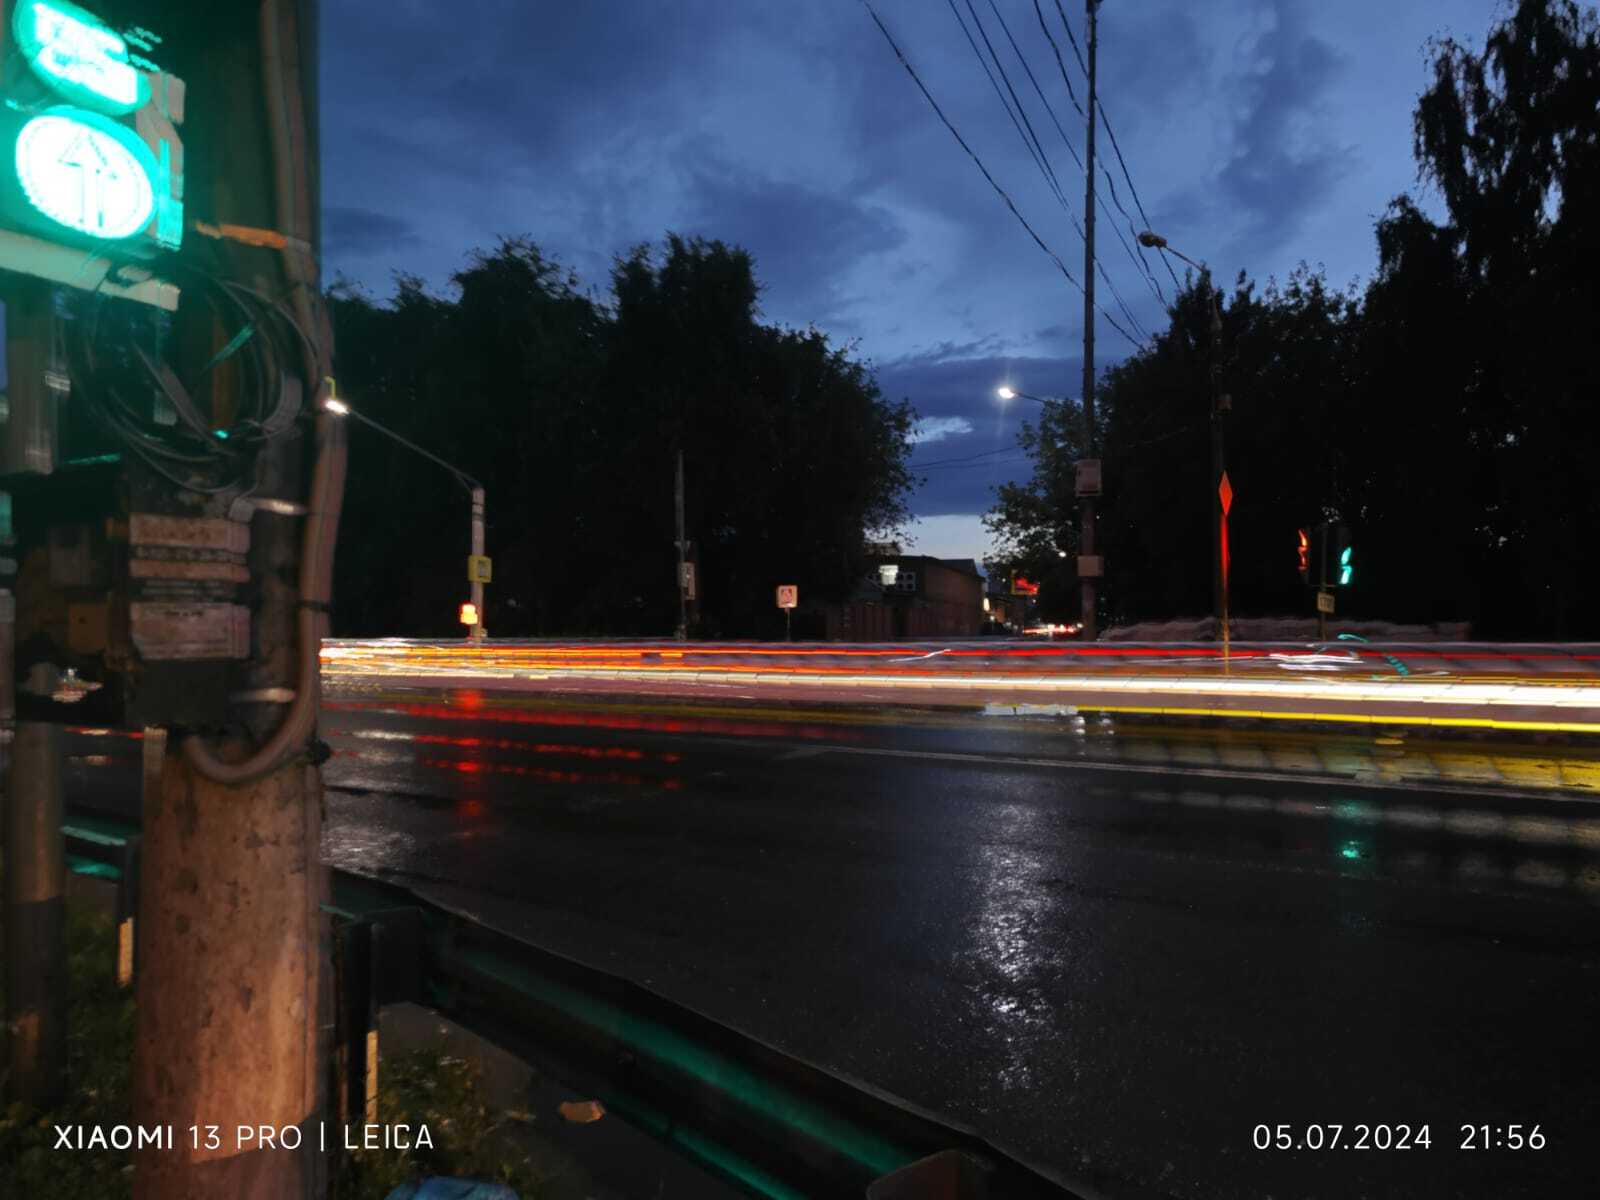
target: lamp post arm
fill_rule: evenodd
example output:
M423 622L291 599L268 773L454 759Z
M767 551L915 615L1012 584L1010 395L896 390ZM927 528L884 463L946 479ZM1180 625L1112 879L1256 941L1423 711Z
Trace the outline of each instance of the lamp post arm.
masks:
M429 451L411 441L385 425L364 414L355 408L347 408L344 415L354 418L386 435L395 441L447 470L470 492L475 489L483 489L481 483L468 474Z

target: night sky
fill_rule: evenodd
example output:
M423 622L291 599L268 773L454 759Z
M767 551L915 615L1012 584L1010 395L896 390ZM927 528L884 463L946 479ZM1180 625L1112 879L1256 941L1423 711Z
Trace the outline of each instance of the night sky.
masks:
M934 464L913 499L915 552L980 557L989 547L979 520L997 483L1028 473L1013 436L1031 403L998 404L993 389L1003 381L1038 396L1080 394L1082 297L1020 225L924 99L859 0L601 0L537 4L527 0L324 0L322 54L325 268L387 299L396 270L418 274L442 294L473 248L491 248L499 235L528 235L604 299L612 256L671 231L741 244L755 257L766 321L823 330L873 364L885 393L910 400L924 421L912 462ZM1417 185L1410 138L1413 102L1426 83L1427 38L1446 33L1478 47L1504 0L1108 0L1101 6L1099 76L1102 101L1151 227L1229 280L1242 268L1260 282L1320 263L1333 284L1365 283L1376 263L1372 226L1392 196ZM1081 157L1084 127L1028 0L876 0L873 5L938 104L1043 240L1081 280L1083 243L1012 123L968 40L989 36L1075 216L1082 221L1083 179L1055 123ZM1133 235L1100 176L1097 251L1132 318L1150 334L1165 325L1155 288L1115 235ZM1052 0L1040 2L1081 103L1085 85ZM1106 366L1132 347L1103 317L1096 321L1097 364ZM1096 141L1124 208L1144 227L1103 129ZM1082 0L1062 0L1080 47L1086 47ZM1009 29L1055 115L1046 112L1005 34ZM1131 323L1099 280L1096 299L1119 325ZM1168 298L1173 280L1152 252L1145 261Z

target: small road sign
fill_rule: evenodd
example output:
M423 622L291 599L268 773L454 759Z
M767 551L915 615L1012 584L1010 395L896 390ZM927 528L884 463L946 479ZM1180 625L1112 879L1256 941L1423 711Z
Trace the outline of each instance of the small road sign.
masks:
M696 599L696 581L695 564L691 562L683 562L680 568L680 586L683 596L690 601Z
M467 562L467 576L469 582L482 583L486 584L492 582L492 561L489 556L481 555L469 555Z
M777 600L777 606L783 609L793 609L797 607L798 599L798 585L779 585L776 590Z
M1320 613L1332 615L1335 610L1335 598L1332 592L1319 591L1317 595L1317 609Z

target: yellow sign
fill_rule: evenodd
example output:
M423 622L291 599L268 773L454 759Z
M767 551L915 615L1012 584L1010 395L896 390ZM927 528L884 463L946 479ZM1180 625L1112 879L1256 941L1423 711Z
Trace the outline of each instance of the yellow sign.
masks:
M492 582L492 562L489 556L481 555L468 555L467 581L486 584Z

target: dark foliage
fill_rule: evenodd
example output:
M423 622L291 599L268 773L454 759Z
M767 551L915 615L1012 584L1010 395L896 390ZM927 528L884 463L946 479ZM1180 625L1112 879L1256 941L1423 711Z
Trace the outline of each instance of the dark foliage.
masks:
M486 592L486 625L495 636L669 635L677 621L673 485L678 449L686 461L687 528L699 560L700 634L761 637L782 630L772 593L778 583L798 583L808 601L842 596L861 574L863 534L904 520L911 409L884 400L867 369L817 332L776 329L758 320L758 285L749 255L721 243L670 237L660 253L640 246L614 265L610 308L579 292L577 281L525 240L506 241L455 276L458 299L438 299L404 276L388 306L336 287L333 297L341 391L363 411L484 482L495 579ZM469 509L464 488L449 473L373 431L356 428L338 566L336 628L341 634L452 635L457 604L464 598Z
M1394 621L1469 621L1480 637L1600 637L1600 573L1583 533L1600 523L1600 491L1592 484L1600 437L1600 367L1593 349L1600 313L1600 43L1595 17L1562 0L1523 0L1476 55L1452 40L1434 44L1431 82L1414 112L1415 149L1422 179L1437 191L1446 213L1435 223L1410 196L1397 197L1377 226L1378 272L1362 296L1339 294L1306 268L1258 297L1243 276L1224 306L1220 379L1234 406L1227 425L1227 467L1234 490L1232 608L1235 613L1309 613L1310 601L1295 570L1295 529L1328 518L1348 524L1358 551L1356 583L1340 595L1341 612ZM1104 375L1102 549L1107 556L1106 617L1144 620L1211 611L1212 548L1208 429L1211 280L1202 276L1179 294L1154 345ZM1029 485L1003 489L990 521L1014 562L1038 570L1049 545L1068 545L1078 521L1066 459L1029 434L1036 469ZM1050 610L1070 614L1077 604L1072 574L1059 572Z

